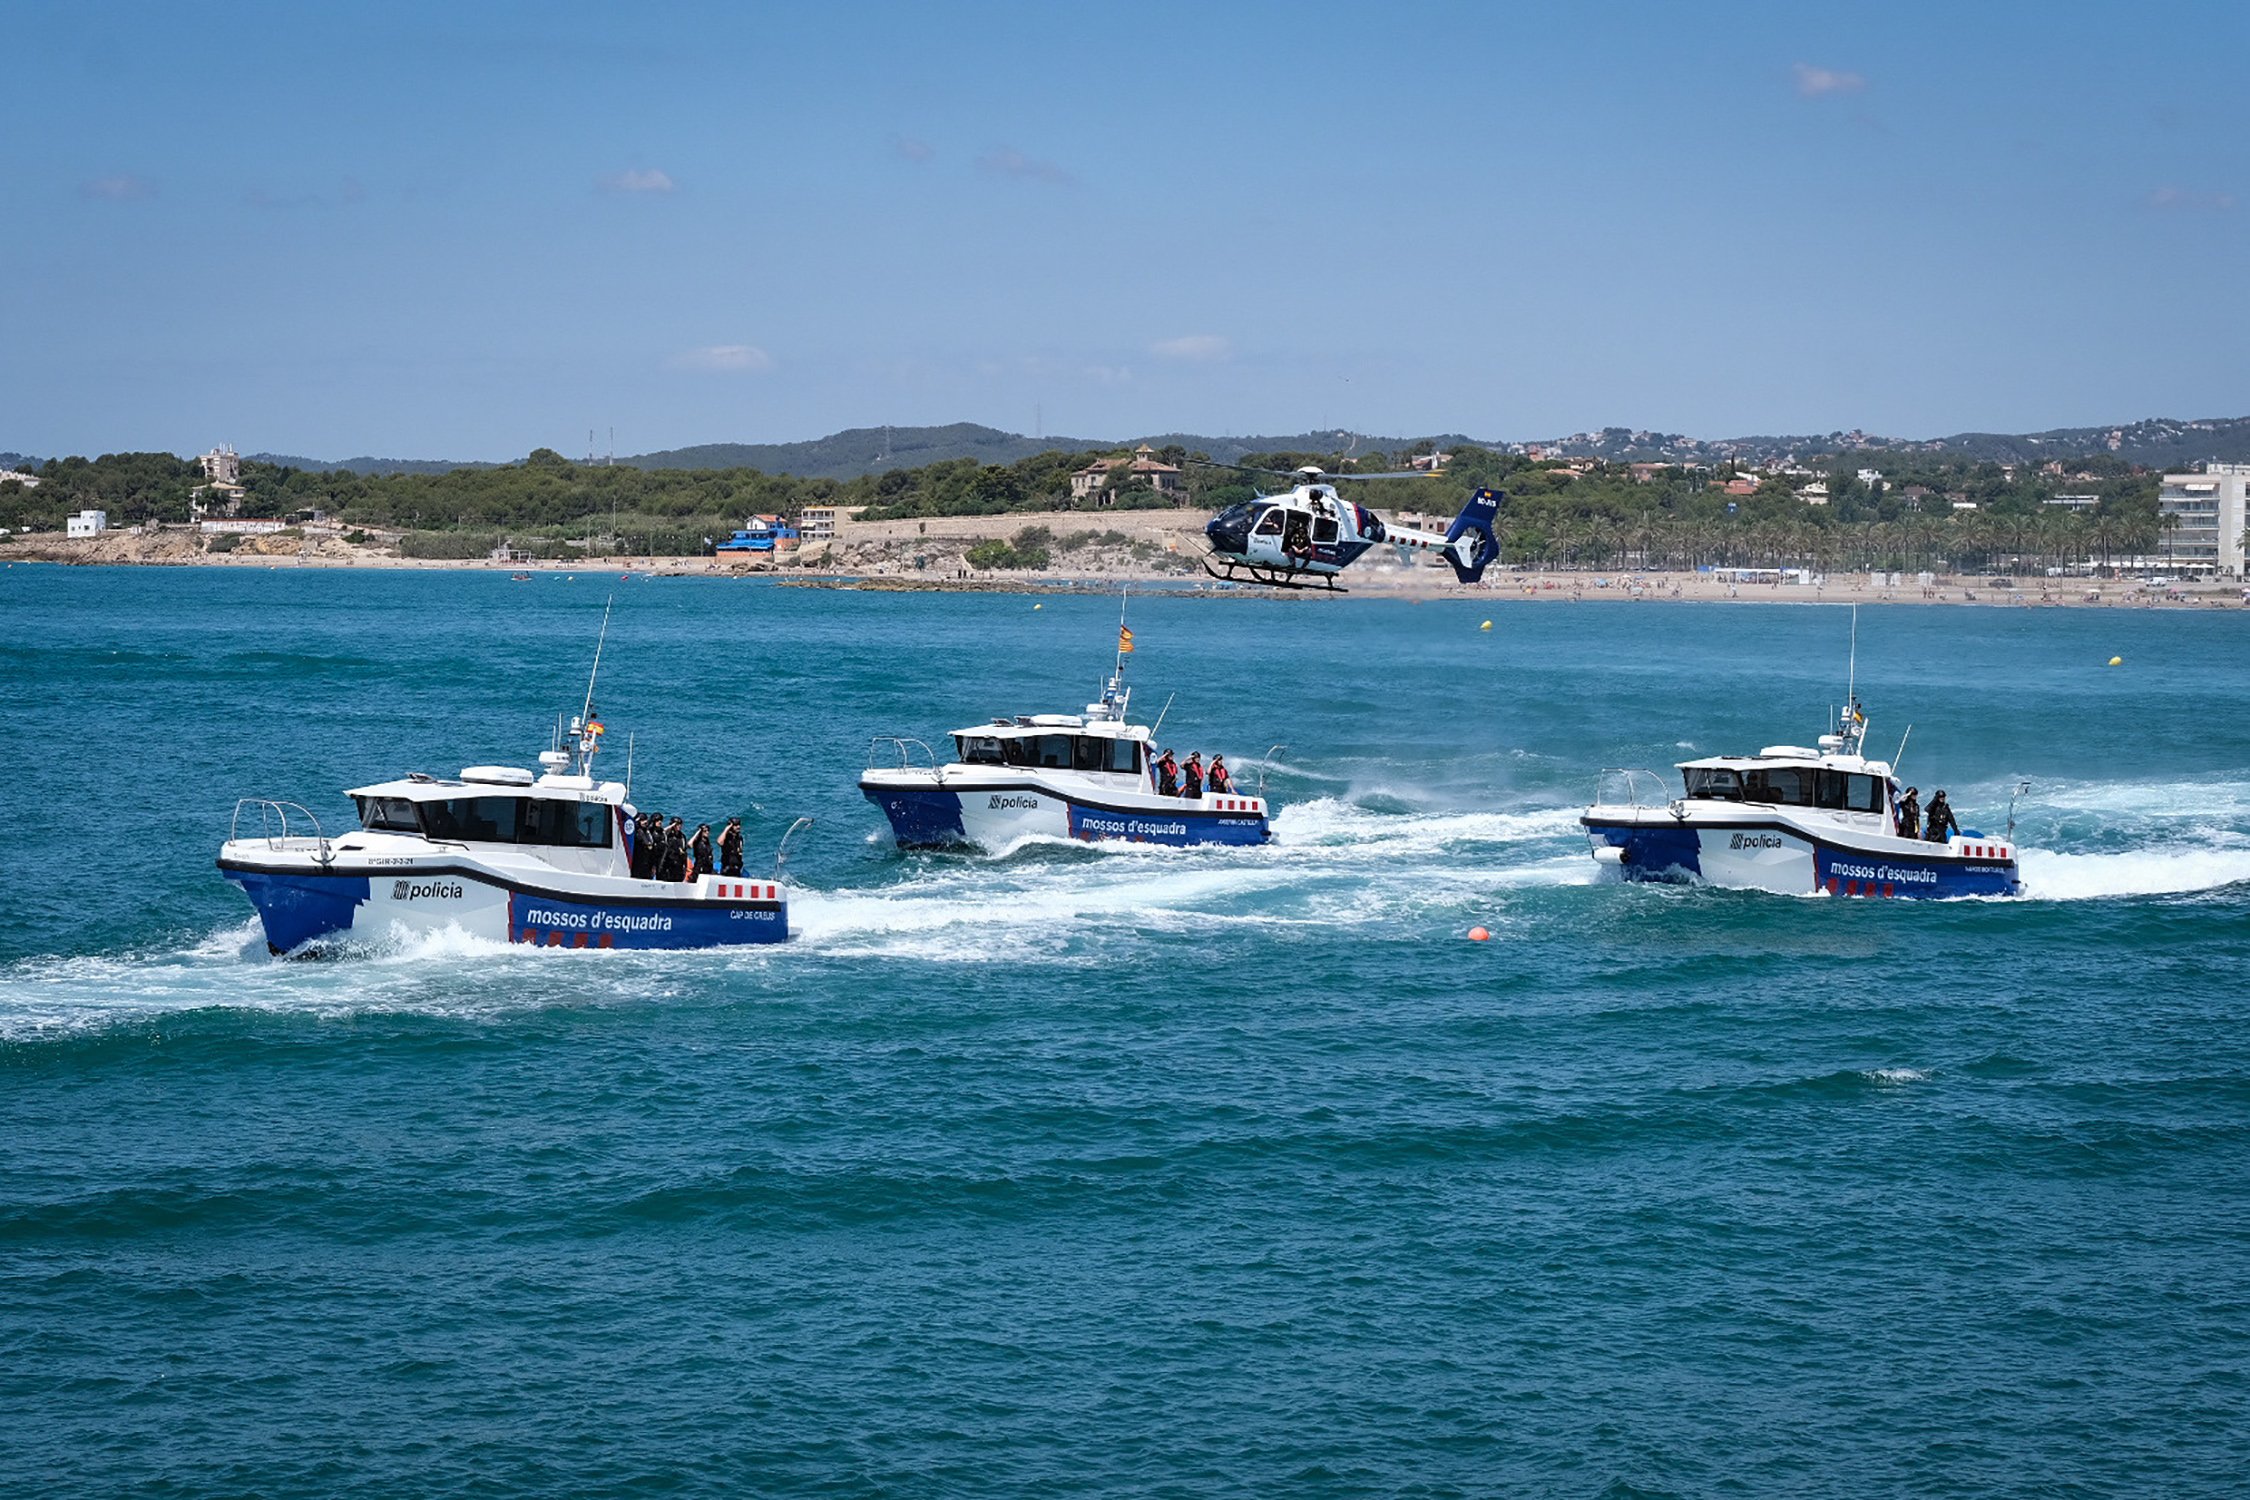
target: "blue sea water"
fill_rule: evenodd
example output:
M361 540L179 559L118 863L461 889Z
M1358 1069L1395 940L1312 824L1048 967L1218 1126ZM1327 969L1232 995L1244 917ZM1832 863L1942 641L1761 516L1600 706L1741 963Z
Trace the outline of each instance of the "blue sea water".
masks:
M1114 599L846 594L717 581L241 570L62 570L0 570L0 647L14 760L0 824L0 1493L206 1495L2216 1495L2241 1493L2250 1381L2250 615L1868 607L1859 613L1859 685L1883 751L1912 723L1906 776L1994 832L2020 778L2026 897L1924 905L1622 886L1598 878L1572 822L1601 768L1810 739L1840 695L1850 621L1834 607L1151 597L1133 603L1139 700L1178 749L1223 750L1281 805L1270 849L900 856L852 785L871 738L1083 704L1109 665ZM341 788L411 770L526 762L579 694L604 598L616 593L600 699L641 801L695 821L741 811L759 849L804 813L792 945L724 954L547 953L436 939L335 963L275 963L211 861L237 795L291 796L346 824Z

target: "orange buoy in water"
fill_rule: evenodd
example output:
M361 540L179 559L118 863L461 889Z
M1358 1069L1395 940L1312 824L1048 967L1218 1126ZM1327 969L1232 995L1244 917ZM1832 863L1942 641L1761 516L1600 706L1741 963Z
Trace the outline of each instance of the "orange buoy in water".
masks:
M1490 937L1489 931L1484 926L1477 926L1470 929L1467 935L1470 940L1476 942L1488 941Z

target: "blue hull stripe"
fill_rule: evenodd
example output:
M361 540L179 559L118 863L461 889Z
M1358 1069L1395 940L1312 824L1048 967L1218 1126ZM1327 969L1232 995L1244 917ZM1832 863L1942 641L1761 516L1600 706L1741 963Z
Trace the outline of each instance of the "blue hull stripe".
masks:
M2016 895L2021 893L2020 875L2013 861L1937 856L1931 857L1867 852L1825 841L1789 825L1768 821L1694 825L1659 826L1582 822L1590 835L1624 851L1623 878L1647 882L1676 882L1702 879L1700 833L1763 829L1778 832L1811 846L1812 888L1843 896L1943 898Z

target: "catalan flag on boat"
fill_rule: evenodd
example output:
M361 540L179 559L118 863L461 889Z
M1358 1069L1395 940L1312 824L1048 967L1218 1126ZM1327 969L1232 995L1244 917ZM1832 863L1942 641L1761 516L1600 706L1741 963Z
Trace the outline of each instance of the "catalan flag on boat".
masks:
M1129 627L1121 625L1119 633L1118 651L1120 655L1134 653L1134 639L1133 634Z

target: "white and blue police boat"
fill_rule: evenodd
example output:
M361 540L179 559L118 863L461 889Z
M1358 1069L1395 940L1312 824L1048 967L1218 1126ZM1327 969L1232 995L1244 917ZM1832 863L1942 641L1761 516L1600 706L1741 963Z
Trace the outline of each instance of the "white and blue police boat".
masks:
M1661 780L1647 770L1605 770L1596 799L1580 816L1594 859L1632 881L1697 883L1724 888L1871 898L2013 896L2022 891L2010 816L2008 838L1962 829L1934 843L1900 833L1896 819L1899 788L1891 763L1862 756L1866 717L1854 700L1815 748L1775 744L1751 756L1717 756L1679 762L1681 794L1667 797Z
M876 736L859 789L886 814L899 847L906 849L969 847L1000 854L1031 838L1176 846L1264 844L1271 838L1266 798L1234 791L1192 797L1167 795L1156 784L1157 753L1150 728L1127 720L1131 690L1122 683L1122 657L1131 651L1131 634L1121 626L1118 665L1096 701L1079 714L1034 714L999 718L952 732L956 758L941 766L923 741L897 736Z
M226 879L242 888L255 907L272 953L297 956L452 931L487 940L545 947L686 949L780 942L788 936L786 891L779 881L703 873L686 882L639 879L632 875L633 809L625 783L594 780L593 762L604 729L589 704L538 758L542 774L507 766L473 766L452 779L416 774L351 790L361 827L331 838L302 804L259 798L241 798L216 864Z

